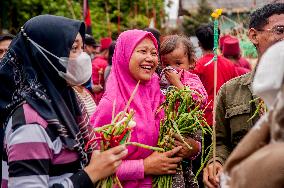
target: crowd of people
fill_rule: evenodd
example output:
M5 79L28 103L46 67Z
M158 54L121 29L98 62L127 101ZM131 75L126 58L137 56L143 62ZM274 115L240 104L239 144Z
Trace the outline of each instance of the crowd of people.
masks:
M215 63L214 58L214 27L212 23L203 23L195 31L203 56L197 60L195 49L189 37L184 35L166 35L152 28L125 30L114 40L110 38L101 38L99 43L90 35L85 33L85 24L80 21L52 15L42 15L34 17L27 21L16 36L8 34L0 35L0 110L2 165L2 188L47 187L73 187L80 188L95 187L99 181L115 173L124 188L143 187L153 187L153 178L160 175L170 175L174 176L171 188L222 187L242 188L247 187L283 187L284 183L281 152L283 132L282 128L283 90L284 67L282 54L284 34L284 3L269 3L254 11L250 16L248 37L258 51L259 62L255 67L243 57L239 39L235 36L219 34L219 52ZM157 147L161 121L166 115L160 108L166 99L166 94L173 86L178 90L189 88L195 92L189 94L199 104L208 125L216 127L216 157L211 155L203 170L203 174L195 178L201 162L201 150L210 146L213 142L211 135L192 134L182 139L176 134L171 135L175 138L175 147L169 151L159 152L135 146L119 145L105 151L100 151L100 147L95 141L86 149L92 139L97 136L94 130L112 123L114 115L125 110L125 105L136 112L134 116L136 124L131 133L131 142ZM214 66L217 61L217 73L214 74ZM214 95L215 88L218 93L216 101ZM179 164L182 164L182 172L178 171ZM218 78L215 87L214 76ZM216 115L213 122L213 109ZM132 101L128 104L130 97Z

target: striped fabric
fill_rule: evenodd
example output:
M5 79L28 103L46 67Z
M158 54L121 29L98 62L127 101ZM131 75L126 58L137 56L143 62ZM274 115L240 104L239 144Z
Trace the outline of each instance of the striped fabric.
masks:
M91 94L91 93L88 92L88 90L82 87L82 93L79 92L75 86L74 89L74 90L76 94L80 100L84 105L88 115L90 117L92 116L96 109L96 104Z
M2 188L10 187L13 188L37 187L35 188L48 187L62 187L66 188L81 187L93 187L92 183L86 173L81 168L78 154L74 151L69 150L64 147L54 128L48 125L46 121L39 116L28 104L24 104L23 106L17 109L11 117L5 131L2 167L3 180L2 181Z

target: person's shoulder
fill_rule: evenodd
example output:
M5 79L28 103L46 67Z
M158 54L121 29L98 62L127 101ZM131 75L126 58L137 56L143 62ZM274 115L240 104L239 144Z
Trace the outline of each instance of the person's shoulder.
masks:
M203 55L202 57L197 60L197 64L204 64L211 60L214 56L214 54L206 54L208 55Z
M253 73L250 72L248 73L247 73L243 75L236 77L228 81L223 85L221 89L224 88L228 88L226 89L231 88L231 89L234 88L239 87L241 85L245 85L249 84L249 79L251 78L251 74Z

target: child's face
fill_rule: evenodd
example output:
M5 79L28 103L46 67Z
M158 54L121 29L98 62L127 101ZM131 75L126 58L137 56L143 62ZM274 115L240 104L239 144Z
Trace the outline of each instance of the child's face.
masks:
M161 58L162 60L162 64L164 68L168 66L174 67L175 68L184 69L188 71L189 70L193 70L195 66L196 65L190 62L187 54L186 54L184 46L181 44L179 44L172 52L164 55L163 54Z

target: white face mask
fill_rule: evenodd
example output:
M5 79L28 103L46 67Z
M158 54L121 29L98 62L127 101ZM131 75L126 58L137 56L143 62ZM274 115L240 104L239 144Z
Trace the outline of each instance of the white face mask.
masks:
M62 57L60 58L53 54L36 43L30 39L28 39L41 53L55 70L57 71L60 76L66 80L66 82L72 86L76 86L81 85L85 83L91 78L92 72L92 68L91 59L89 55L85 52L81 52L79 56L73 59L69 58ZM66 69L66 73L58 70L52 63L49 59L45 54L44 52L45 52L59 60L59 61Z
M271 108L275 102L277 96L281 89L283 83L284 71L284 41L281 41L272 46L263 54L257 67L252 86L253 88L253 92L258 96L262 98L269 109L271 109Z

